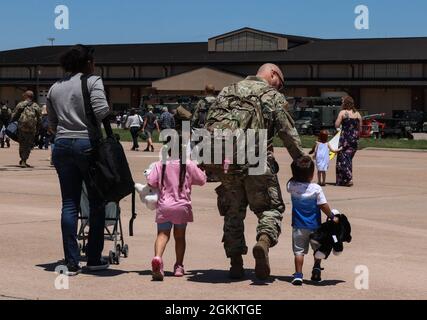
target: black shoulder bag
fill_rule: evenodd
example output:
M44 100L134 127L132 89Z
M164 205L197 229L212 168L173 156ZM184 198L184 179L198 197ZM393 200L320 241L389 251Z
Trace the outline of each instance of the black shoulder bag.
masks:
M120 142L114 136L108 116L102 121L106 132L106 137L104 138L101 130L91 105L90 94L88 88L87 76L83 75L81 79L84 104L90 141L93 148L92 159L89 168L88 174L90 187L97 192L99 197L108 202L118 202L122 199L130 194L134 191L134 183L127 159L123 148Z

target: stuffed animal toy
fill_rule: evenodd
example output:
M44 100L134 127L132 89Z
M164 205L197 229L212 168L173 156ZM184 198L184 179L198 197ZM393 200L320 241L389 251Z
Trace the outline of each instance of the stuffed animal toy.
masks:
M320 228L310 235L310 241L320 247L315 251L315 259L327 259L332 250L334 255L340 255L344 248L342 242L346 242L350 243L352 239L351 232L351 226L347 218L344 214L340 214L337 210L333 210L334 214L339 220L338 224L329 219L324 223L322 224Z
M158 198L158 189L150 187L148 184L142 185L144 184L136 183L135 188L138 193L141 200L141 202L145 204L149 210L155 210L157 206ZM152 163L149 167L149 168L144 171L144 176L147 177L153 169L156 163Z

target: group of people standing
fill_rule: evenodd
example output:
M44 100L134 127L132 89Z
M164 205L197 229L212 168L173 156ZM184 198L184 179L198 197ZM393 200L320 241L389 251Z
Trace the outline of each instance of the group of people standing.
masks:
M258 129L268 129L268 157L266 171L260 175L251 175L235 166L219 178L221 183L216 189L218 209L224 220L223 241L226 256L230 259L230 278L241 278L245 276L243 257L248 251L244 233L244 223L247 207L258 217L256 243L251 250L255 260L255 273L257 278L264 280L270 276L269 250L278 243L285 206L278 177L278 166L274 157L273 138L277 134L293 159L293 180L296 185L287 189L295 194L295 198L303 197L313 177L314 164L304 151L292 118L287 110L288 104L281 92L285 82L281 69L273 64L266 64L260 67L256 76L250 76L234 85L223 89L215 100L220 102L228 97L231 93L245 97L259 97L263 119ZM56 134L53 160L60 182L62 201L61 222L65 260L69 275L75 275L81 272L77 239L77 223L83 182L89 179L88 173L92 147L89 138L82 92L81 77L87 74L91 105L99 123L111 114L105 95L102 79L92 75L94 68L94 51L90 47L78 45L73 47L61 57L61 64L68 75L51 87L47 99L49 131ZM160 189L156 218L158 233L152 266L154 280L163 280L164 273L162 256L173 228L175 237L177 260L174 266L174 274L181 277L184 273L185 231L188 222L193 221L191 202L191 185L203 185L206 181L206 174L193 163L187 164L171 159L165 163L159 162L148 178L149 184ZM318 186L307 198L316 200L314 207L294 203L293 215L299 217L294 225L293 244L296 261L296 274L295 279L299 279L302 262L297 256L305 255L308 248L309 234L319 227L321 209L330 219L335 218L320 190ZM86 182L90 207L90 225L87 256L87 271L96 271L108 268L108 262L102 256L104 237L105 203ZM348 167L357 147L351 132L343 134L341 157L343 172ZM341 120L345 132L356 129L355 112L345 109ZM141 130L141 117L134 113L127 121L133 136ZM203 109L210 99L206 98L198 106L198 116L194 122L203 124ZM146 129L149 121L147 116L142 129ZM153 129L161 130L156 121ZM314 267L320 270L320 265L317 261ZM315 279L320 279L319 273Z
M120 121L124 121L124 128L129 129L131 134L133 143L131 151L139 151L139 143L138 141L141 136L147 141L147 147L142 151L147 152L149 151L154 152L154 147L152 137L154 130L159 131L169 129L180 129L176 127L176 123L185 120L191 121L192 127L195 128L203 128L210 106L215 100L215 87L209 83L205 88L205 97L199 100L192 115L179 102L177 108L171 110L166 106L163 107L159 119L153 112L154 108L152 105L148 105L146 114L142 117L135 109L130 110L129 114L124 120L120 115ZM119 126L119 121L117 117L117 122ZM186 115L182 116L183 112Z

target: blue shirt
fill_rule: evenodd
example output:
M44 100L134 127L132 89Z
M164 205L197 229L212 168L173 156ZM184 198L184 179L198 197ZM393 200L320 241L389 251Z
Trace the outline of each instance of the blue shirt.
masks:
M319 228L321 224L321 213L319 205L327 203L327 202L322 189L318 184L312 183L303 183L290 180L287 186L287 191L291 194L292 206L292 226L295 228L315 230Z

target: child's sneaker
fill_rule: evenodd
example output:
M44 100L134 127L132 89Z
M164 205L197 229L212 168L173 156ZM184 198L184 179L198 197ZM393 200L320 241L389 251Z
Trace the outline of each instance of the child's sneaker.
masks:
M321 280L321 272L323 269L324 268L320 268L314 267L312 270L312 275L311 280L315 282L321 282L322 278Z
M294 277L292 281L292 284L296 286L301 286L303 283L303 274L301 273L294 273L293 276Z
M158 257L154 257L152 261L152 277L154 281L163 281L164 275L163 267L163 263L162 258L157 256Z
M183 277L185 273L184 268L184 266L182 265L175 264L174 267L174 276L177 277Z

